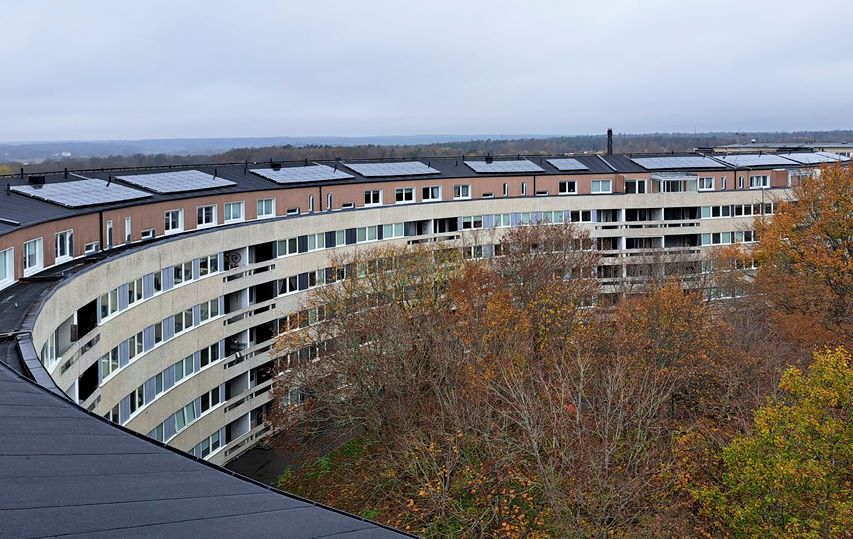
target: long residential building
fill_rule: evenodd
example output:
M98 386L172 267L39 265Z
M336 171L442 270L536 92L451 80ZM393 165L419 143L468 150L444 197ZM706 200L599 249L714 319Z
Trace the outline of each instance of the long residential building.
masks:
M444 240L475 258L493 256L505 230L534 223L575 223L588 231L603 258L598 274L606 288L649 275L650 258L699 261L708 246L756 241L752 228L755 216L772 214L778 201L790 197L790 188L825 164L848 161L837 154L813 151L757 154L573 155L279 163L275 162L74 171L0 177L6 191L0 198L0 329L6 342L15 342L0 359L46 388L53 388L90 413L215 465L224 465L267 436L273 366L270 348L277 334L311 318L298 315L307 292L339 278L340 269L329 266L333 253L379 243L408 244Z

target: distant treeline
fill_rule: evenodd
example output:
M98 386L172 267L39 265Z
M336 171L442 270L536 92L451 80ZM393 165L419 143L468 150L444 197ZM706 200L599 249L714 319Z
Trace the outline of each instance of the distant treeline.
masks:
M212 155L178 155L165 153L83 158L68 158L49 160L36 164L23 166L26 172L105 168L255 161L282 161L350 159L357 158L403 158L437 156L465 156L532 154L549 154L600 152L606 150L606 136L602 134L546 138L490 139L415 145L373 145L335 146L331 145L281 146L239 148ZM696 134L678 133L614 134L614 152L621 153L662 152L690 151L696 148L709 147L748 141L754 139L760 141L802 143L853 140L853 130L824 131L735 133L700 133ZM18 172L21 167L20 163L7 163L6 171Z

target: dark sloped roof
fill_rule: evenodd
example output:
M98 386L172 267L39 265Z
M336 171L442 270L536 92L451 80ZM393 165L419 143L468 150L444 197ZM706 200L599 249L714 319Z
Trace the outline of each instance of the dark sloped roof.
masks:
M59 535L95 537L202 537L207 536L320 538L402 537L401 533L270 488L151 441L89 413L67 399L50 392L0 363L0 519L3 537L37 537Z

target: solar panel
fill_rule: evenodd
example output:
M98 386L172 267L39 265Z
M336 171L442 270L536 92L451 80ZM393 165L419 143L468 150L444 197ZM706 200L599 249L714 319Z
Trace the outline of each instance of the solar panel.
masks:
M589 170L587 166L583 165L582 163L575 159L571 158L560 158L558 159L549 159L548 162L556 168L561 171Z
M151 174L116 176L118 180L158 193L170 193L201 190L236 185L234 182L195 170L186 170Z
M302 182L336 180L353 178L353 176L342 171L326 165L313 165L309 166L305 166L285 167L278 170L270 169L252 169L251 172L280 184Z
M631 158L632 161L648 170L674 169L687 168L725 168L725 165L705 156L667 156L655 157Z
M40 186L34 185L25 185L13 186L9 189L15 192L51 203L72 208L96 205L138 199L153 196L148 193L127 187L115 182L109 183L103 180L85 178L80 180L63 182L49 183Z
M544 169L532 162L525 159L520 160L495 160L490 163L485 161L472 161L466 160L464 163L477 173L519 173L544 172Z
M849 161L849 158L837 154L826 152L806 152L802 153L795 153L785 154L784 157L802 164L814 164Z
M775 166L786 166L794 164L793 161L777 155L771 154L733 154L729 155L721 156L716 157L731 165L738 167L752 167Z
M376 163L345 163L345 166L365 177L405 176L412 175L437 174L441 172L421 162L415 161L410 162Z

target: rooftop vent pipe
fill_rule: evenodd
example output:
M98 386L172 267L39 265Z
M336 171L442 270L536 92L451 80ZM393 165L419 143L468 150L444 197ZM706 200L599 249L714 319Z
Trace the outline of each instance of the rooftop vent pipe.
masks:
M613 133L612 129L608 129L607 132L607 151L606 155L610 157L613 153Z

